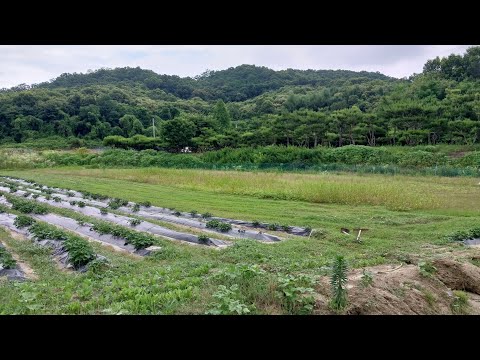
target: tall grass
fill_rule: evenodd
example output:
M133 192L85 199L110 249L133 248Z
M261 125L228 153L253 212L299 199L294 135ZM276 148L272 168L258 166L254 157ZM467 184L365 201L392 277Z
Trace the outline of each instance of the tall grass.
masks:
M385 206L389 209L398 210L450 208L457 202L463 203L465 207L476 207L474 203L480 201L480 187L475 180L468 178L439 178L398 176L390 177L379 175L355 175L283 173L279 172L246 172L151 168L131 169L99 169L55 168L53 169L37 170L32 177L39 181L59 181L63 179L72 179L79 183L92 179L99 183L101 179L122 181L117 186L138 183L160 186L164 189L173 189L203 191L210 193L234 195L245 195L261 199L294 200L320 204L371 205ZM29 177L23 172L16 172L11 175Z

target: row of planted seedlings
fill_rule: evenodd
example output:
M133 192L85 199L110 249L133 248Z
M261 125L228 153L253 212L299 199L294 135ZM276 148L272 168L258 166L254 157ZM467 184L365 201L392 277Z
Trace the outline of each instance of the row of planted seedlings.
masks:
M78 226L87 226L87 229L77 228L70 226L70 230L76 231L88 236L92 237L92 231L100 235L109 234L115 239L124 241L124 245L133 246L132 252L141 255L146 255L150 253L149 247L160 240L154 235L158 235L164 238L169 239L186 241L204 245L222 245L227 243L214 239L212 239L203 234L198 236L176 232L151 223L144 222L136 218L130 218L105 212L105 208L100 209L82 204L76 204L80 208L74 209L72 204L54 200L49 203L41 203L24 197L20 190L18 194L13 194L3 193L3 196L16 207L20 206L30 208L34 208L38 206L44 207L54 213L67 216L67 218L56 215L51 215L46 221L51 222L55 222L60 226L68 226L68 220L74 219L78 221ZM112 246L112 239L107 239L97 236L93 236L96 241L107 242ZM118 224L118 222L127 223L127 220L132 229L126 227ZM140 231L136 227L141 223L143 223ZM104 219L99 219L102 215Z
M90 243L86 240L68 231L63 230L42 221L39 221L26 214L44 214L48 212L47 208L39 204L32 204L22 201L16 202L14 198L14 203L11 204L11 209L4 205L0 205L0 216L1 224L11 230L16 231L33 239L41 246L45 246L53 249L53 254L64 266L73 268L78 271L85 271L91 266L92 262L107 262L106 258L96 254Z
M88 205L99 208L102 215L106 215L109 211L115 211L120 214L125 213L139 217L151 219L173 224L179 225L183 227L196 228L205 232L218 233L229 238L249 238L261 241L270 242L278 241L281 239L276 236L259 232L242 229L233 229L232 225L215 219L211 219L211 214L207 213L202 215L203 221L201 221L193 215L191 219L180 218L180 212L171 209L172 214L159 213L155 211L153 213L146 211L152 205L148 202L138 204L130 203L126 200L117 198L111 199L106 203L99 202L106 197L97 194L87 193L81 199L76 197L74 193L60 194L55 194L52 189L45 189L42 185L34 184L38 188L21 190L17 188L10 192L17 195L23 194L23 196L28 197L30 190L41 191L47 201L52 201L61 206L62 201L67 201L72 206L77 206L80 208L84 208ZM207 236L202 234L197 238L191 238L181 233L173 234L173 238L196 243L201 243L219 246L227 245L229 244L221 240L210 238L209 241L202 240ZM38 199L40 195L37 193L31 193L32 198ZM159 234L169 237L169 233Z
M149 202L139 203L130 203L126 200L116 198L112 199L104 195L87 192L73 192L69 190L54 188L49 188L36 183L32 183L39 189L45 188L49 191L55 190L70 196L77 194L82 193L84 198L99 201L108 201L108 206L113 209L117 209L121 207L125 210L129 210L136 212L143 209L142 216L149 217L154 216L158 217L158 213L179 217L198 220L203 218L207 221L218 221L224 223L248 228L259 229L265 229L271 231L275 231L288 233L299 236L309 236L312 230L310 226L303 227L293 226L285 224L271 223L261 222L256 220L250 221L239 220L213 216L213 214L207 212L200 214L195 210L188 212L181 212L174 209L170 209L153 206ZM29 182L25 180L16 178L9 178L10 181L23 184L28 184ZM238 229L237 231L241 237L247 237L245 231ZM271 240L276 241L275 237L272 236ZM265 236L259 236L261 239ZM129 209L124 208L131 207Z

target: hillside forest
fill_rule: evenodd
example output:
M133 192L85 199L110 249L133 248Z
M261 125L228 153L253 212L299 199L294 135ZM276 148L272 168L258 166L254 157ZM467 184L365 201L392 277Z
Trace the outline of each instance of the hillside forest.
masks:
M380 146L385 145L407 146L444 144L473 145L480 141L480 47L471 47L462 55L452 55L427 61L422 72L403 79L392 78L379 73L338 70L298 70L290 69L278 71L253 65L245 65L218 71L207 71L193 78L158 74L150 70L129 67L112 69L104 68L84 74L64 74L47 82L30 85L22 84L12 88L0 90L0 140L2 144L16 144L57 137L69 140L72 147L89 142L124 148L165 150L178 153L187 147L196 152L233 148L279 145L313 148L318 146L337 147L352 145Z

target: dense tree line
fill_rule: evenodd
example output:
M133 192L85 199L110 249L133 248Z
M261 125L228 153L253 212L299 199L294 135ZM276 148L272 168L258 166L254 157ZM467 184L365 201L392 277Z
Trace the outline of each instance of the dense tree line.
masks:
M208 71L194 78L163 75L138 68L103 69L85 74L64 74L49 82L28 86L24 84L0 91L0 141L5 142L21 142L53 136L69 137L90 140L109 138L105 142L112 146L143 149L150 148L179 151L187 146L199 151L215 150L227 147L290 145L302 147L358 145L411 145L444 143L455 144L474 144L480 142L480 47L472 47L464 54L429 60L425 65L423 73L399 80L376 73L322 70L293 70L275 71L268 68L246 65L221 71ZM153 136L154 130L157 136L156 140L145 138Z

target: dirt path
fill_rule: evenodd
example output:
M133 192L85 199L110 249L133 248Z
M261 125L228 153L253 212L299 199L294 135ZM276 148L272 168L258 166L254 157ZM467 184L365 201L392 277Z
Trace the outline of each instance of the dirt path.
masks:
M2 243L12 256L17 263L18 268L24 273L25 277L26 278L32 280L37 280L38 276L28 263L22 260L6 242ZM24 240L25 238L24 236L11 230L7 228L5 228L9 233L12 238L18 240Z

